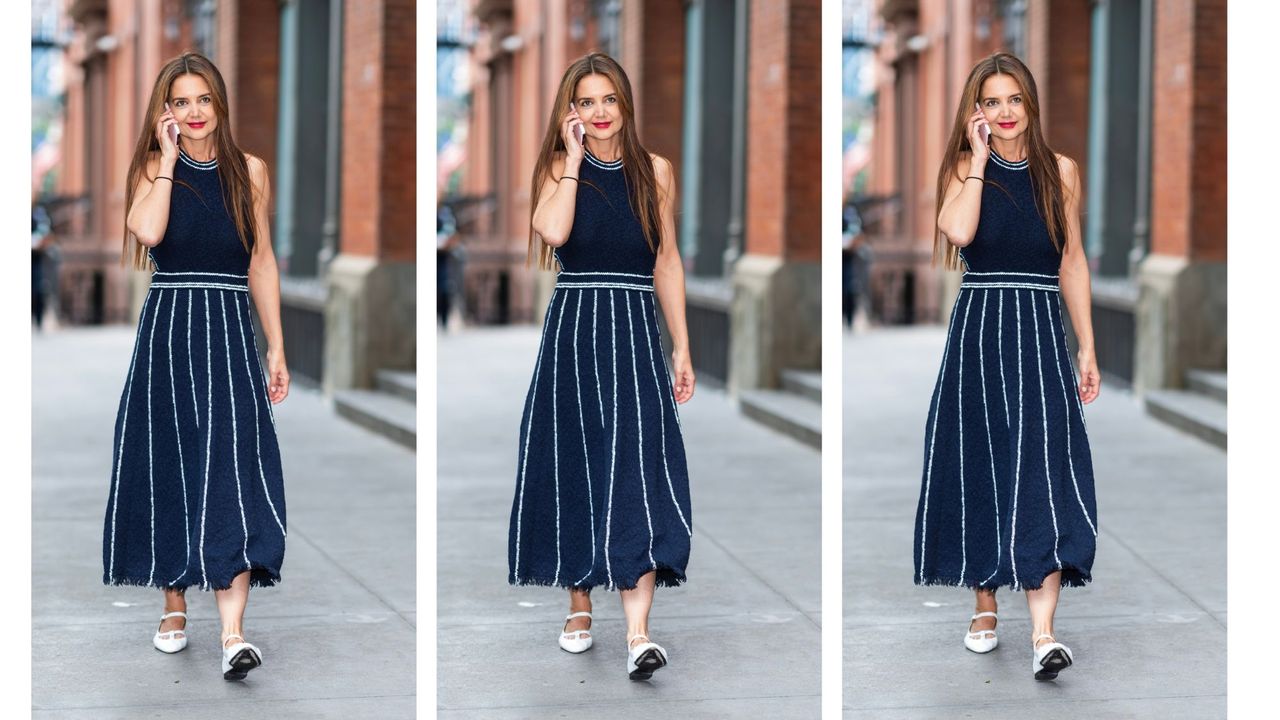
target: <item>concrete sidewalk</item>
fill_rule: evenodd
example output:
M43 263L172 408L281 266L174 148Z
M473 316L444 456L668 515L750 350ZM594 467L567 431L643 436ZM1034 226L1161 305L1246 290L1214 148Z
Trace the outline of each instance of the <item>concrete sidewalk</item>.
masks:
M133 348L133 328L69 329L33 337L32 618L33 716L44 718L153 718L168 717L223 718L238 714L284 718L413 718L415 713L415 454L337 417L316 393L296 387L275 411L285 473L289 536L280 586L252 589L245 619L246 637L262 649L264 664L243 682L227 682L221 677L218 615L213 593L188 590L189 647L176 655L161 654L150 645L164 601L159 589L102 585L102 529L109 487L114 420Z
M1000 591L1000 647L988 655L970 654L961 643L973 605L973 593L958 588L913 586L913 523L919 493L925 421L944 346L943 328L876 329L844 340L844 706L847 717L936 718L1008 716L1213 718L1226 716L1226 453L1150 419L1132 396L1105 383L1098 400L1085 408L1096 478L1099 533L1093 583L1082 589L1063 589L1054 631L1074 652L1076 663L1054 683L1032 680L1029 619L1023 595Z
M595 646L582 656L565 653L555 643L569 601L564 590L536 587L513 588L506 584L508 523L515 485L519 424L539 342L538 328L477 329L440 336L438 387L438 700L441 718L531 718L629 716L639 713L698 718L816 718L819 714L820 453L743 418L725 395L703 387L680 409L691 477L694 536L686 586L657 590L651 621L653 639L668 648L671 664L648 682L631 682L626 675L625 627L617 593L594 592Z

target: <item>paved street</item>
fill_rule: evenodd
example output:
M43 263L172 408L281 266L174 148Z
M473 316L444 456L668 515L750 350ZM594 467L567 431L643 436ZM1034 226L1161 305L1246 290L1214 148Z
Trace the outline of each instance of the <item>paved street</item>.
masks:
M678 714L681 718L817 718L819 713L820 453L743 418L725 395L702 386L681 412L691 478L694 536L686 586L657 590L651 621L653 639L667 647L671 664L648 682L631 682L626 675L625 624L616 592L595 592L595 647L581 656L560 651L555 641L567 608L567 592L553 588L507 586L507 531L514 486L520 418L539 340L537 327L509 329L480 329L440 336L438 390L438 700L441 718L541 718Z
M1000 591L1000 647L989 655L970 654L960 642L973 607L973 593L957 588L913 586L913 521L919 490L925 420L946 337L941 327L873 330L844 340L844 706L847 717L903 718L1028 717L1045 712L1055 717L1126 718L1213 718L1226 716L1226 453L1147 418L1135 398L1104 383L1100 398L1085 408L1095 467L1100 525L1093 583L1082 589L1064 589L1055 626L1058 637L1072 648L1077 663L1056 682L1035 682L1031 675L1030 627L1024 597Z
M281 585L251 590L245 621L246 637L262 649L264 664L243 682L225 682L220 673L219 622L213 593L188 589L189 646L175 656L157 652L150 643L164 602L159 589L102 586L102 530L110 479L113 423L133 347L133 328L72 329L33 337L32 619L33 715L39 718L161 718L179 712L183 717L222 718L240 714L280 718L413 718L415 709L415 454L336 417L316 393L297 387L275 411L284 464L289 532Z

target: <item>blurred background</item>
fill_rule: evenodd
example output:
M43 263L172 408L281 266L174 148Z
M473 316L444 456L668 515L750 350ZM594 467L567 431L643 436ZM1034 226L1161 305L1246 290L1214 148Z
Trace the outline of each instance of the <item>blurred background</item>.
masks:
M438 123L440 322L446 328L538 323L554 285L554 275L526 268L531 175L557 84L569 62L596 48L621 61L635 92L639 136L646 148L670 159L678 175L677 239L686 265L691 352L701 386L722 387L747 407L782 416L778 425L812 439L819 429L817 407L787 403L803 395L788 391L788 379L817 386L820 351L819 131L820 127L819 4L816 0L762 3L745 0L676 1L550 0L541 3L445 0L437 4Z
M1134 390L1153 410L1225 446L1225 403L1200 402L1225 395L1227 359L1226 4L1225 0L1100 2L1084 0L994 0L967 2L943 0L844 0L844 112L846 249L845 293L858 303L858 322L885 325L944 322L958 289L959 275L931 267L936 175L964 80L976 61L1000 49L1023 58L1036 78L1042 109L1041 122L1050 146L1080 164L1085 193L1081 226L1092 274L1092 314L1099 364L1109 386Z
M416 147L414 3L410 1L294 0L273 3L237 0L34 0L32 29L33 109L33 277L40 275L45 311L32 314L37 327L133 323L144 298L149 276L120 266L126 172L154 80L162 63L188 49L212 58L227 83L235 137L242 149L264 159L272 173L272 238L281 270L283 324L290 368L296 382L319 387L331 398L347 390L376 388L379 370L412 372L415 363Z

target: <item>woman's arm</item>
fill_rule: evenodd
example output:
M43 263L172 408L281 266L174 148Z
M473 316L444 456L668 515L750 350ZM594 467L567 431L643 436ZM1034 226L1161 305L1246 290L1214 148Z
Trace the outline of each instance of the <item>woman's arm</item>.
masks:
M986 119L980 110L969 116L968 134L971 151L962 155L956 169L968 169L963 178L950 177L944 195L944 199L937 219L938 229L953 246L964 247L972 242L979 221L982 191L984 183L981 179L985 177L985 169L990 152L988 145L982 139L979 127ZM980 180L968 179L973 175Z
M653 154L654 169L660 196L661 239L654 274L654 287L662 308L673 347L672 368L675 398L678 403L687 402L694 394L695 378L690 359L686 315L684 272L676 240L674 221L675 186L672 167L669 160Z
M572 228L575 213L581 163L584 155L582 147L578 143L572 127L579 121L576 111L570 111L561 122L561 133L566 149L566 155L553 159L550 177L544 180L534 201L537 203L532 218L533 229L545 243L553 247L560 247L566 242Z
M1100 375L1097 367L1091 318L1091 297L1090 274L1082 244L1079 221L1080 187L1077 166L1069 157L1059 155L1058 159L1060 172L1063 182L1066 225L1065 241L1060 266L1060 287L1079 346L1077 360L1080 377L1078 390L1082 403L1092 402L1099 394Z
M272 245L268 218L270 202L269 177L265 163L255 156L246 155L253 193L254 217L254 242L249 271L249 287L267 342L268 395L273 404L283 401L288 393L290 380L286 364L280 316L280 288L278 270Z
M167 126L174 123L171 112L165 111L158 120L155 131L160 147L159 156L149 158L146 168L134 189L132 206L127 209L126 226L142 245L149 247L156 247L164 237L168 222L174 171L179 152L166 131ZM158 180L161 176L169 178L168 180Z

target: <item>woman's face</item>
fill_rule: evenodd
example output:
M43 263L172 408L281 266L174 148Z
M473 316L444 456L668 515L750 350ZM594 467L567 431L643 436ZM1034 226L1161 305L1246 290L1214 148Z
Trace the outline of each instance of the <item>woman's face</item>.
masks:
M1011 76L1003 74L989 76L983 83L979 95L979 105L989 124L993 136L1006 140L1013 140L1027 130L1028 119L1021 88Z
M168 102L171 110L179 126L180 134L194 140L200 140L210 136L217 126L217 118L214 110L211 89L202 77L192 74L185 74L177 77L171 85Z
M613 83L604 75L592 74L584 77L578 81L573 98L578 115L584 123L584 128L587 136L603 141L615 136L621 129L623 120L619 99Z

